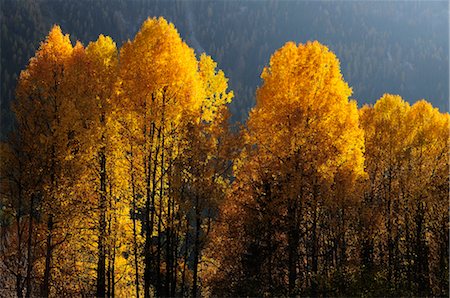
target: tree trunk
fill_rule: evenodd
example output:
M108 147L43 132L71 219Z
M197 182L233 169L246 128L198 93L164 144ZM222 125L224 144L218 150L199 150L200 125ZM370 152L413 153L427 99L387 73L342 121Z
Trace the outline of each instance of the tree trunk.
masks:
M297 198L291 201L288 207L288 224L289 228L288 237L288 295L291 297L295 295L296 282L297 278L297 252L299 240L299 235L296 221L297 213Z
M194 243L194 250L193 271L193 276L192 295L194 298L198 296L198 285L197 287L198 279L198 272L199 256L200 248L199 250L200 242L201 216L201 212L199 209L199 200L198 196L196 196L195 207L195 215L196 227Z
M97 275L97 282L96 297L105 297L106 285L105 279L106 263L105 243L106 237L106 162L105 147L102 147L99 154L100 160L100 185L99 208L99 225L98 252Z
M46 243L45 265L44 274L44 278L41 291L41 296L44 297L48 297L50 292L50 275L52 256L52 245L53 221L53 215L51 214L50 213L47 224L48 231Z
M178 267L178 253L177 255L178 250L179 232L179 228L177 228L177 232L176 230L173 240L174 238L174 246L172 252L173 255L172 260L174 266L172 274L172 279L170 295L173 298L176 294L177 279ZM174 208L172 211L174 212Z
M144 298L150 298L150 287L152 283L152 253L151 249L152 243L152 238L154 222L155 204L155 187L157 160L158 150L155 154L156 156L154 159L155 161L152 169L152 146L154 137L155 129L155 125L152 121L150 131L150 146L149 152L148 159L145 160L146 168L146 181L145 226L145 235L144 258L145 265L144 272ZM152 190L150 183L152 179ZM158 140L159 138L159 133L158 134Z
M317 280L318 266L318 241L317 226L318 216L317 214L319 202L318 204L319 195L318 192L318 186L314 178L313 187L313 211L312 234L312 275L311 292L313 297L317 296L318 292L318 284Z
M407 273L407 281L408 289L411 289L412 283L412 267L411 265L412 261L412 257L411 246L407 244L406 249ZM411 243L411 238L409 212L408 208L406 208L405 213L405 227L406 243Z
M133 226L133 244L135 275L135 281L136 297L139 298L139 276L138 259L137 236L136 220L137 210L135 182L134 172L134 168L133 159L134 159L133 152L133 148L131 148L131 157L130 155L131 161L130 159L131 167L131 176L132 198L132 202L133 214L132 218Z
M161 154L160 177L159 202L158 230L157 247L157 268L156 272L157 276L156 288L158 296L167 296L167 293L165 292L166 288L163 284L163 279L161 275L161 263L162 259L161 257L162 249L161 238L162 230L163 208L164 203L163 199L164 191L165 159L164 155L165 153L165 103L166 97L164 89L162 100L162 108L160 128L161 138ZM167 240L167 233L166 235L166 242Z
M18 269L17 267L16 284L16 293L19 298L23 297L22 278L22 239L23 231L21 227L22 207L22 192L20 183L19 182L18 189L18 206L16 214L17 240L17 263ZM12 190L11 191L11 197L13 197Z
M107 292L106 296L109 298L112 297L111 291L113 286L112 283L112 268L114 264L113 255L111 252L111 248L112 249L114 250L115 246L115 238L112 244L108 243L106 251L108 262L106 274L107 282ZM111 236L112 230L111 226L112 226L113 215L110 213L108 217L108 229L107 234ZM114 210L112 204L112 200L109 200L109 210ZM110 198L112 198L111 186L110 184Z
M429 277L428 258L429 250L426 241L424 233L425 233L425 208L421 201L418 204L416 219L416 258L415 262L416 266L416 282L418 286L418 296L428 296L430 293Z
M171 280L171 285L170 289L169 296L174 297L176 294L177 272L177 268L178 264L177 260L178 242L179 224L175 230L175 196L172 195L173 197L171 201L171 207L169 204L169 210L171 210L171 215L169 219L170 220L171 234L171 239L172 247L170 252L170 256L171 266L172 267L170 276ZM170 157L171 161L169 167L169 172L172 176L172 168L173 154L172 150ZM169 179L170 182L173 179Z
M173 267L172 262L172 250L171 252L172 246L171 248L172 240L172 235L171 206L171 197L170 192L167 198L168 198L167 208L166 227L166 275L165 290L165 294L170 297L172 295L170 294L172 279L172 271ZM169 190L170 188L170 184L168 186ZM170 179L169 178L169 183L170 183Z
M163 284L163 280L161 274L161 254L162 248L161 239L162 227L163 207L164 201L163 203L164 187L164 152L165 148L164 147L165 136L164 129L164 125L161 126L162 133L162 137L161 160L161 167L160 165L161 171L160 183L159 196L159 208L158 225L157 230L158 228L157 251L157 294L160 296L167 296L167 293L165 292L166 288ZM166 242L167 240L167 233L166 235ZM161 120L164 121L164 119Z
M188 258L188 247L189 241L188 243L189 235L189 229L190 225L189 218L188 219L187 217L186 222L185 242L184 249L183 264L182 273L182 277L180 291L180 296L183 297L184 297L185 287L186 270L186 266Z
M115 241L114 241L112 257L111 258L111 264L112 262L111 269L111 297L115 298L115 283L116 285L115 278L115 262L116 250Z
M25 296L27 298L31 297L32 288L31 287L31 282L32 264L33 264L31 251L32 243L32 238L33 232L32 234L33 226L33 218L34 194L32 194L30 198L29 217L28 237L27 250L27 263L26 284L26 288L27 288Z
M442 219L441 227L440 232L440 240L439 238L440 243L439 248L440 248L439 267L439 279L440 295L445 296L448 292L449 278L448 280L449 269L448 271L449 255L448 256L449 248L449 236L448 223L449 219L448 217L448 213L445 213Z
M393 249L392 228L392 213L391 208L392 210L391 204L392 206L391 199L391 189L392 191L391 184L392 186L391 177L391 172L389 169L388 176L388 186L387 197L388 195L387 202L387 233L388 255L388 282L389 288L391 287L392 283L391 284L392 278L393 254Z
M316 207L314 202L314 204L312 230L312 249L311 253L312 257L312 278L311 289L312 297L316 297L317 295L318 286L317 281L318 263L318 259L317 238L317 212Z
M106 290L106 297L110 298L111 296L111 264L110 260L108 260L108 264L106 272L106 285L107 283Z

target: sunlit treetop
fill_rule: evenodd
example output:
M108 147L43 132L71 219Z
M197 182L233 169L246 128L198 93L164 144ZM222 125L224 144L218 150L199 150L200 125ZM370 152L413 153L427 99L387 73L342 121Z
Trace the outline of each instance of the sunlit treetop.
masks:
M364 128L365 132L365 141L367 149L374 155L381 159L387 158L391 159L396 155L398 150L402 151L406 144L410 141L412 129L411 124L406 119L411 107L408 102L404 101L399 95L385 94L372 106L364 106L360 112L361 124ZM387 157L381 157L387 154Z
M257 102L257 106L266 107L270 106L276 108L278 103L284 105L294 103L298 106L307 107L312 105L319 107L344 101L346 102L353 91L344 80L340 71L339 59L325 46L316 41L297 45L293 42L288 42L280 49L272 55L269 66L264 68L261 77L265 83L258 91ZM271 87L273 84L278 86L277 90ZM277 92L283 89L283 93Z
M117 57L117 48L115 43L110 36L105 36L101 34L95 42L90 42L86 50L88 55L92 57L91 60L99 64L107 66L112 67L116 66L118 62Z
M46 90L49 89L49 84L53 84L52 77L56 77L60 74L55 74L55 72L61 73L67 60L72 55L73 48L68 34L64 35L59 26L55 25L49 33L45 41L40 46L34 57L30 59L27 69L21 72L17 92L19 93L29 88L32 89L37 89L44 93L43 96L47 95ZM38 82L32 83L29 81L38 78ZM18 94L18 98L22 95ZM31 84L28 86L24 85Z
M234 95L233 91L227 91L228 85L228 80L222 70L216 70L217 64L211 57L205 54L200 55L199 68L200 76L203 83L205 92L202 107L202 120L210 121L214 119L215 115L218 111L218 108L228 103L230 103Z
M271 57L269 66L264 69L261 76L264 82L262 86L257 90L257 103L255 108L251 111L248 124L253 142L281 159L292 159L295 155L309 170L318 171L323 177L332 178L337 169L348 168L357 176L364 175L363 166L363 132L359 126L358 114L356 102L348 100L352 90L344 80L340 71L339 61L336 56L325 46L316 41L297 45L292 42L288 42Z
M36 55L37 58L44 58L50 61L58 61L61 59L67 58L72 52L73 48L69 38L69 34L63 34L61 29L58 25L54 25L48 35L45 41L41 45Z
M123 94L129 105L136 105L161 103L164 98L165 104L174 103L169 114L177 117L188 110L199 110L203 96L203 88L198 72L198 64L194 52L182 39L172 23L168 23L165 19L161 18L150 18L145 21L134 39L128 42L122 47L120 55L121 68L120 73Z

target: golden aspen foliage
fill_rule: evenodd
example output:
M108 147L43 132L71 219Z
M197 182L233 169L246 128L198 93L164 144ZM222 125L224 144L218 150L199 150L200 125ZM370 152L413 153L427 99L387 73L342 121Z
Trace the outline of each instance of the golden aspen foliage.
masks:
M122 104L135 111L145 111L144 120L149 117L153 120L159 119L162 108L162 100L164 96L166 108L166 118L178 122L184 112L195 111L200 107L203 92L200 79L197 71L198 65L193 49L190 48L183 42L173 24L169 23L164 18L150 18L145 21L133 40L123 45L120 55L121 66L120 71Z
M196 220L203 221L199 208L206 210L214 206L212 197L220 196L226 184L222 179L223 172L226 138L220 139L225 134L227 117L225 105L231 101L233 93L228 91L227 79L222 71L216 70L217 64L208 56L202 55L198 61L193 51L181 38L174 25L161 18L150 18L145 21L134 39L124 44L120 52L119 76L116 101L118 109L123 148L126 152L126 167L129 171L127 181L134 212L141 212L143 220L138 226L138 234L144 235L144 243L141 248L144 256L144 268L138 268L144 276L144 292L166 296L175 295L172 284L178 283L181 273L186 287L183 291L189 290L193 281L184 279L190 275L188 267L183 266L182 273L173 272L173 265L176 269L179 263L187 263L187 257L171 257L180 243L187 241L187 237L194 237L189 228L184 228L192 215L192 208L196 208ZM198 256L201 248L198 244L194 255ZM135 238L133 246L139 245L140 240ZM169 237L166 242L161 242L161 237ZM205 229L204 222L198 226Z
M338 196L333 197L329 186L345 179L349 181L346 185L352 186L357 178L365 177L363 151L364 146L363 131L359 126L359 118L356 102L349 100L351 90L343 79L337 57L324 46L317 42L296 45L292 42L288 42L272 55L269 65L262 72L263 85L257 90L257 104L250 113L244 137L244 147L240 156L235 160L234 169L236 180L221 210L214 237L223 240L223 244L213 241L209 251L215 257L218 268L210 284L216 293L224 293L223 282L240 272L230 292L237 296L246 293L257 296L274 294L283 295L294 295L303 289L298 286L298 269L310 270L311 291L317 291L319 285L314 283L319 270L317 255L327 251L327 247L318 240L322 234L330 234L335 232L322 224L326 215L346 207L333 202L342 199ZM329 197L335 206L328 206L326 201ZM304 225L311 225L310 231L304 232ZM233 230L240 225L240 228L238 237ZM306 254L311 254L311 261L307 261ZM259 267L253 271L254 264ZM238 223L230 223L237 219Z
M356 102L349 100L351 90L343 79L340 70L339 62L335 55L324 46L317 42L310 42L297 45L290 42L273 54L268 67L264 68L261 78L265 81L257 91L257 104L250 114L248 123L250 134L250 142L257 144L261 150L266 151L283 160L296 154L300 154L306 171L316 171L326 179L332 178L337 169L343 167L354 172L356 176L363 175L363 133L358 124L358 115Z
M374 251L372 256L376 263L386 263L388 265L379 273L390 282L400 282L394 278L400 277L409 283L412 291L417 293L436 292L441 290L439 284L443 277L435 274L442 271L440 254L445 250L443 231L443 223L448 221L448 205L448 175L449 115L441 113L424 100L419 101L411 106L398 95L385 94L372 106L364 106L360 112L361 124L365 131L366 167L369 177L365 207L367 211L363 216L372 219L365 222L366 230L373 231L366 236L372 235L372 245L385 248L387 253L383 256L383 249ZM403 266L398 264L398 259L405 259ZM430 274L431 269L434 274Z
M202 111L202 120L209 121L213 121L221 106L230 103L234 95L233 91L227 92L228 84L228 80L225 76L224 72L221 70L216 71L217 63L209 56L203 53L200 57L199 66L199 70L205 94L201 109Z
M74 104L65 97L65 82L67 64L73 50L68 35L63 35L59 26L54 26L47 37L31 60L26 70L21 73L17 89L16 101L13 106L17 119L20 136L27 145L29 151L34 153L31 158L37 159L35 163L36 176L41 177L45 200L50 204L59 203L54 201L61 191L66 191L64 183L69 183L70 171L74 170L73 166L71 140L73 136L70 125L74 119L74 113L69 111L74 111ZM50 208L56 208L53 204Z
M70 240L72 235L69 222L78 216L77 201L74 195L75 180L81 169L74 156L77 151L74 132L72 125L76 120L77 114L74 102L67 96L68 80L68 67L73 51L68 35L63 35L59 26L54 26L47 37L31 60L26 70L21 73L18 84L16 98L13 108L16 114L18 130L20 137L24 142L34 164L33 173L41 182L38 188L31 190L39 199L35 203L41 215L37 225L38 238L42 246L43 255L38 259L35 267L38 275L44 277L41 294L46 295L51 291L64 291L65 286L57 283L57 279L53 280L51 276L57 276L65 270L65 266L62 262L53 264L53 259L58 259Z
M211 297L215 296L260 297L285 296L445 296L448 291L448 159L450 115L441 112L425 100L409 103L399 95L385 94L374 104L358 108L351 89L343 77L339 60L329 48L316 41L299 44L288 42L274 53L261 74L262 83L256 92L256 105L251 111L247 122L236 134L231 127L228 108L235 94L228 87L228 79L210 55L197 55L182 38L173 24L161 17L146 19L136 35L119 49L111 37L102 35L85 46L77 41L74 46L58 25L54 25L20 76L12 109L17 117L16 130L6 142L0 142L0 286L20 297L94 296L99 297Z
M34 140L30 144L35 144L37 150L45 150L49 148L52 142L57 148L63 149L67 143L67 124L70 122L72 114L64 112L73 108L72 103L64 100L64 89L62 84L64 80L64 70L71 55L73 49L68 35L63 35L59 26L54 26L47 37L36 53L35 57L31 58L27 69L21 72L16 93L16 100L13 107L21 131L29 141Z

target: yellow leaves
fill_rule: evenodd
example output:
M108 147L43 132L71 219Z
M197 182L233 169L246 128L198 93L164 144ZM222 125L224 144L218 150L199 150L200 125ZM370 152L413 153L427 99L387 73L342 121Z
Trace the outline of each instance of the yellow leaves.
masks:
M198 72L198 64L193 50L184 43L173 25L162 18L157 19L149 18L142 26L133 41L127 43L121 50L120 57L121 65L120 74L122 83L123 95L132 107L139 110L142 105L146 106L146 113L150 112L154 115L160 112L164 100L167 105L166 117L180 120L180 115L186 112L191 113L198 110L201 104L203 93L202 86Z
M70 39L68 34L64 35L63 34L60 27L58 25L54 25L49 33L45 42L41 45L39 50L38 50L36 59L44 59L47 63L54 62L58 63L58 62L65 59L71 55L73 49L71 44Z
M55 25L28 65L27 70L23 71L18 83L15 103L13 108L17 118L21 138L33 154L35 165L41 164L46 167L49 163L62 164L72 159L65 156L72 145L71 131L74 127L76 113L73 102L68 96L68 88L70 81L68 71L77 61L78 57L82 56L83 48L79 43L73 49L68 35L63 35L59 27Z
M315 41L297 45L292 42L288 42L280 49L273 54L270 61L270 67L266 67L261 76L265 83L258 91L257 104L276 109L278 103L283 104L289 101L297 102L305 108L309 105L321 106L330 101L337 100L346 100L351 93L351 90L343 80L339 68L339 62L333 53L329 51L326 47ZM276 90L282 90L281 93Z
M26 70L21 72L16 93L18 98L26 97L31 93L38 93L42 97L50 96L51 89L50 87L55 83L55 79L60 81L64 67L73 50L70 40L68 35L63 35L59 26L54 26L47 37L46 41L42 43L39 49L31 60Z
M59 261L51 271L65 289L81 286L81 279L90 284L94 278L100 212L98 207L100 199L107 206L105 211L108 223L107 249L116 249L115 265L117 293L127 296L133 292L129 286L134 281L130 253L132 243L133 225L130 215L131 198L140 214L145 208L144 200L156 195L156 206L163 211L157 215L165 225L170 221L168 208L181 213L180 225L189 212L182 214L181 205L189 211L192 206L191 198L180 192L183 187L190 186L202 197L199 208L214 208L229 184L222 174L228 169L231 138L225 135L227 119L227 106L234 94L228 90L228 80L211 57L203 55L198 61L193 51L181 38L173 25L160 18L147 20L133 40L126 43L120 51L120 61L116 45L110 37L101 35L85 47L78 41L73 48L68 35L63 35L59 27L55 26L20 78L15 107L20 135L32 160L29 167L35 188L29 191L40 193L38 206L42 222L51 217L55 220L53 231L58 231L57 239L64 238L63 232L71 235L52 253L57 260L67 255L67 260ZM142 220L137 221L137 243L139 250L143 247ZM60 270L70 270L71 278L65 279ZM43 225L38 242L42 240L48 228ZM155 236L161 237L164 232L154 229Z
M381 158L382 151L385 151L384 155L386 159L399 153L403 152L403 148L408 147L414 134L415 130L412 122L408 120L411 110L411 106L398 95L384 94L373 107L363 107L361 110L361 122L366 132L366 145L369 151Z
M109 68L114 68L118 64L117 55L117 49L115 43L110 36L105 36L101 34L98 38L96 42L91 42L86 49L86 53L92 62L97 64L104 65L104 68L108 69Z
M431 146L440 141L445 132L443 131L448 131L448 114L441 114L437 108L433 108L432 105L424 100L416 102L411 108L407 121L414 125L415 129L413 132L413 135L415 132L415 139L414 144L417 146L429 144Z
M265 83L257 90L257 106L251 111L248 123L252 142L258 145L262 153L284 160L295 156L314 171L318 171L323 178L330 180L339 168L344 167L354 172L356 178L363 174L363 132L359 127L356 103L349 103L348 98L351 94L351 90L342 78L339 67L339 62L335 55L324 46L317 42L311 42L297 45L292 42L288 42L271 57L269 67L265 68L261 76Z
M200 58L199 67L200 76L205 90L204 97L202 104L202 120L208 121L213 121L220 107L228 103L230 103L234 95L233 91L227 92L228 84L227 85L228 80L222 70L216 71L217 63L209 56L203 53Z
M399 185L413 193L421 193L424 198L427 192L432 192L430 179L433 179L434 183L441 183L445 179L448 166L447 151L448 153L449 139L448 134L449 130L448 123L449 115L441 113L424 100L419 101L411 106L398 95L384 94L373 107L366 106L361 109L361 123L365 131L366 159L366 167L373 180L381 184L387 171L392 173L391 179L399 179Z
M273 219L276 225L283 227L287 212L296 200L317 199L318 203L303 214L308 217L309 211L323 213L356 196L352 192L355 180L366 177L363 166L366 147L366 168L383 179L393 168L397 177L408 171L416 176L408 185L432 196L436 189L447 182L449 115L440 113L424 100L411 106L399 96L386 94L372 107L365 107L358 113L356 102L348 99L352 91L342 77L338 58L326 47L315 41L297 45L291 41L275 53L261 75L264 82L257 92L257 105L250 115L242 153L234 163L235 182L231 187L226 174L234 154L234 141L227 133L227 104L231 102L234 92L228 90L228 80L211 57L204 54L197 59L192 49L182 40L174 26L162 18L145 21L135 38L123 45L119 56L116 45L110 37L101 35L86 47L77 42L73 48L67 35L63 35L59 27L55 26L20 78L15 107L21 135L32 160L25 167L38 185L33 191L39 192L39 215L44 219L53 214L58 230L74 233L55 254L57 258L70 254L75 276L82 275L92 283L98 235L98 199L102 184L107 187L108 248L114 249L118 291L121 296L129 296L134 279L129 249L135 240L141 257L143 244L143 212L159 211L153 214L162 226L150 236L167 238L170 225L180 226L191 218L195 200L196 210L215 210L219 202L227 195L230 200L222 213L231 225L222 227L230 236L217 236L215 244L225 250L225 241L245 240L245 223L239 220L250 213L253 218ZM220 256L218 260L203 258L203 274L221 274L215 268L206 266L206 262L218 264L228 261ZM136 240L133 234L131 212L139 212ZM2 148L1 154L14 162L12 148ZM366 209L368 221L382 221ZM106 171L107 181L99 183L99 174ZM171 207L176 214L174 224L169 217ZM102 153L106 158L105 165L98 165ZM261 216L261 210L267 207L271 212ZM157 200L152 209L145 203ZM60 266L72 268L72 263L65 262ZM338 203L328 205L328 197ZM186 226L188 237L192 222ZM248 207L256 207L253 216ZM39 263L36 272L43 271ZM204 220L201 229L207 229Z
M29 92L33 89L45 96L49 96L49 89L54 79L62 79L58 77L62 74L65 64L72 53L73 49L68 35L63 35L59 26L55 25L51 30L45 41L41 44L39 49L36 53L35 57L31 58L27 69L21 73L17 90L18 96L23 96L23 93Z

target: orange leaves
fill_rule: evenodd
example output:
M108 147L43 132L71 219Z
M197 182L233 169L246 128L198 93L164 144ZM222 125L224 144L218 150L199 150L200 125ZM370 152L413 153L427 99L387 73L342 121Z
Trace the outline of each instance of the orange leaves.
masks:
M284 160L295 155L302 160L302 164L309 166L309 170L321 172L322 177L330 179L339 168L344 167L354 172L356 176L363 175L363 134L358 123L358 116L356 104L348 101L351 91L340 72L339 63L335 55L317 41L299 45L289 42L271 57L270 66L265 68L261 76L264 80L264 84L257 90L257 106L250 114L249 125L252 142L258 145L261 150Z
M102 35L86 47L78 42L73 46L58 26L54 27L20 78L15 106L20 137L17 143L25 157L15 155L15 147L1 147L2 169L18 164L28 194L39 193L39 202L35 201L41 219L54 219L54 236L72 235L55 252L55 260L67 255L75 263L62 262L54 267L73 269L71 276L81 275L92 285L96 250L98 219L102 211L109 220L108 247L116 252L114 263L122 296L131 296L134 276L129 256L133 245L135 260L142 268L142 256L158 252L167 258L155 266L149 258L145 267L151 272L168 273L171 265L191 263L191 251L183 259L179 255L179 248L192 249L190 242L196 242L197 258L203 257L201 278L210 283L218 282L228 287L236 272L243 277L253 264L244 264L249 257L267 253L267 260L253 259L267 269L267 277L275 267L279 289L286 289L287 272L295 275L303 269L312 279L327 271L310 266L308 257L324 256L338 247L341 237L350 250L340 253L343 263L351 264L356 260L360 237L373 237L382 245L387 242L382 236L391 224L391 214L396 214L395 223L409 229L408 218L401 209L414 210L418 202L427 204L426 217L433 218L433 211L446 209L448 171L449 115L440 113L424 100L411 106L399 96L386 94L373 106L358 110L356 102L349 98L352 91L342 76L338 59L327 47L315 41L297 45L291 41L274 53L261 75L263 83L257 92L257 104L250 114L240 153L236 143L242 141L229 132L227 105L234 96L228 89L228 80L211 57L204 54L197 58L192 50L181 38L174 25L161 18L146 20L134 39L124 44L119 53L113 39ZM359 192L357 180L365 177L368 172L371 190ZM46 225L41 225L37 243L45 243ZM440 220L435 218L425 220L437 231ZM197 241L192 241L192 219L196 221ZM161 243L155 244L155 239L161 240L173 254L162 252ZM210 224L218 215L220 220L210 235ZM212 240L205 255L200 250L208 245L207 240ZM325 269L335 261L318 265ZM64 282L64 275L54 275ZM222 210L217 212L218 206L223 202ZM235 177L231 180L232 165ZM272 294L270 289L260 292Z
M34 89L34 91L39 92L44 96L48 96L51 85L54 81L52 80L60 80L60 77L64 69L64 66L72 53L73 49L68 35L63 35L59 26L55 25L50 32L45 41L41 44L39 49L36 53L35 57L31 58L27 70L22 72L19 81L19 86L17 90L18 95L20 98L22 92L27 92L23 89Z
M271 56L270 66L265 68L261 76L265 83L258 91L258 96L257 105L263 105L266 99L269 101L266 106L275 106L279 103L283 105L289 102L297 102L305 107L309 105L320 106L334 100L346 100L351 93L351 91L346 82L342 80L342 76L340 72L339 62L334 54L318 42L316 41L297 45L293 42L289 42ZM278 89L283 91L281 94L269 86L276 84Z
M137 109L144 105L147 112L155 115L160 112L163 98L170 104L166 116L178 120L182 113L199 109L203 93L200 78L197 71L198 67L193 50L184 43L173 25L162 18L157 19L149 18L144 23L133 41L128 42L121 50L120 58L121 62L120 73L124 100L128 100L127 104Z
M39 152L43 154L34 154L42 158L43 166L51 159L65 159L62 155L67 152L67 147L70 141L67 133L69 129L68 123L73 123L73 104L70 100L66 100L67 84L66 73L73 51L68 35L63 35L59 26L54 26L45 41L41 45L35 56L31 59L27 68L20 76L16 93L17 100L14 102L13 109L18 120L21 136L31 152ZM50 147L54 149L53 157L49 157ZM40 140L36 145L36 139Z

